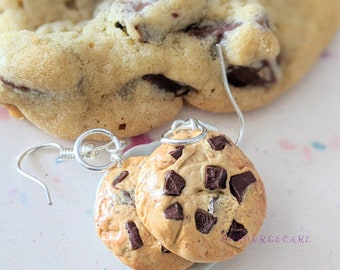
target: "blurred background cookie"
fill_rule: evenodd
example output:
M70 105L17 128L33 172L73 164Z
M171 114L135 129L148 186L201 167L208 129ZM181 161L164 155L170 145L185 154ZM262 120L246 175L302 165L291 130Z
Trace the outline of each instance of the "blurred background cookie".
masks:
M204 110L220 113L234 110L224 90L215 44L222 43L229 82L236 100L242 110L251 110L269 103L296 84L312 66L332 38L338 26L340 4L339 0L277 1L229 1L192 1L175 0L171 1L119 1L61 0L52 2L45 0L27 0L23 1L0 1L1 16L0 41L0 104L6 106L14 116L26 118L49 133L62 138L75 138L86 129L93 127L101 127L109 129L119 137L128 137L140 134L173 120L181 110L184 102Z

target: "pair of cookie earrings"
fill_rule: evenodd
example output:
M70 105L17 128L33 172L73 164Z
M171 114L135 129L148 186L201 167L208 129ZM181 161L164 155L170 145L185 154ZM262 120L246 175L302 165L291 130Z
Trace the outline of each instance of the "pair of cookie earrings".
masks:
M266 212L266 201L263 183L252 163L237 146L243 137L244 123L242 113L233 98L228 85L221 46L217 45L217 50L221 66L225 88L239 118L241 126L235 144L223 133L201 121L194 119L175 121L169 131L165 132L160 140L151 144L138 146L124 152L125 144L106 129L92 129L79 136L72 150L53 143L39 145L24 152L18 161L18 171L42 186L46 192L48 203L52 204L50 193L46 185L40 180L24 171L21 165L26 156L42 148L57 148L60 152L59 161L75 159L87 169L107 172L98 186L95 208L95 223L98 234L103 241L121 261L133 268L144 269L168 269L170 264L172 269L186 269L196 263L210 263L224 260L241 253L256 235L261 227ZM108 137L109 141L99 146L84 141L91 136L100 134ZM98 159L102 151L108 155L109 161L101 165L94 165L89 161Z

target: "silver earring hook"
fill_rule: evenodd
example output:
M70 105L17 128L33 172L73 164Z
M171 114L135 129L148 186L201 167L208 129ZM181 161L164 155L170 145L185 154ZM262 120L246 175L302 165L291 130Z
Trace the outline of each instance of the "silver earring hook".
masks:
M26 172L22 169L22 163L25 158L29 155L32 154L37 151L42 149L53 148L57 148L60 152L62 148L61 145L54 143L45 143L47 144L42 144L29 149L22 154L19 158L17 164L17 169L19 173L36 183L40 185L44 190L47 197L48 204L52 206L52 202L50 193L47 186L40 180L36 177Z
M162 143L167 143L175 145L188 144L194 143L204 138L207 133L207 129L215 129L202 121L191 118L185 121L181 120L177 120L172 124L171 129L163 133L161 140ZM226 93L238 117L240 123L240 127L238 136L235 143L238 147L243 137L244 131L244 119L243 114L235 100L231 92L228 81L226 73L226 67L223 55L222 48L222 43L216 44L217 50L223 82ZM182 139L171 139L173 135L177 132L183 130L198 130L202 132L192 138Z
M123 161L122 157L123 151L126 145L124 141L121 141L109 131L104 129L97 128L95 129L91 129L85 132L78 137L73 148L66 148L56 143L47 143L38 145L31 148L26 151L18 158L17 167L18 172L29 179L38 184L44 189L47 199L49 205L52 205L51 195L47 186L44 182L31 174L23 170L22 165L24 159L38 150L47 149L55 149L59 150L59 155L57 158L58 163L71 160L75 160L87 169L95 171L104 171L118 164L119 166ZM87 137L95 134L99 134L104 135L110 139L108 143L96 147L92 144L85 144L84 141ZM103 165L93 165L84 160L87 158L92 160L99 156L99 152L103 150L106 151L110 156L110 162Z
M235 142L237 146L239 145L243 137L245 124L244 123L244 118L243 114L235 100L233 96L229 87L229 85L226 73L226 67L223 55L222 48L223 45L220 43L216 44L219 59L221 71L224 87L230 101L238 117L240 123L240 127L238 137Z

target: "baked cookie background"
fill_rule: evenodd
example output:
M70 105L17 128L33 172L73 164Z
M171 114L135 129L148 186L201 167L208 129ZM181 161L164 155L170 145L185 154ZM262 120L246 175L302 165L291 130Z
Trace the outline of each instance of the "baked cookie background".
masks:
M135 208L134 193L140 166L147 157L133 157L124 161L123 166L115 168L108 172L102 182L96 199L95 216L96 229L100 238L109 249L123 262L134 269L139 269L143 270L148 269L154 269L169 270L173 269L182 270L189 268L193 263L183 259L165 249L146 229L138 217Z
M93 127L101 127L109 129L120 137L128 137L140 134L173 120L181 109L184 101L196 107L213 112L225 112L233 110L223 88L218 60L216 56L215 44L223 40L225 60L228 65L227 73L234 97L242 110L250 110L267 104L298 82L315 62L332 37L339 24L340 0L278 1L226 1L185 1L181 0L169 1L95 1L85 0L49 1L27 0L23 1L1 1L0 68L0 103L8 107L14 116L26 118L39 127L56 136L66 138L75 138L86 129Z
M264 187L261 179L252 164L239 148L237 147L223 134L209 131L205 139L192 144L180 146L163 144L155 150L145 162L141 168L135 193L136 207L138 215L148 230L168 249L186 259L197 262L215 262L227 259L242 252L258 232L262 224L266 211L266 200ZM174 138L185 138L193 136L194 132L190 131L181 131Z

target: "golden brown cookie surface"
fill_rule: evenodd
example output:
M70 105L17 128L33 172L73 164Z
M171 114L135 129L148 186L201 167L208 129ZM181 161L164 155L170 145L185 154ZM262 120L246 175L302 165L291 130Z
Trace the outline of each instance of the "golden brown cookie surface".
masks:
M157 269L168 270L175 269L182 270L186 269L194 264L181 258L165 249L147 230L136 214L135 205L134 194L139 168L144 161L146 157L133 157L124 161L122 167L112 169L105 177L98 192L95 210L95 219L96 229L99 236L105 244L120 260L134 269Z
M147 159L141 169L136 189L136 207L138 215L151 233L168 249L182 257L195 262L211 262L224 260L242 252L260 229L266 212L266 202L264 186L260 177L252 164L244 154L225 135L215 132L208 132L206 138L193 144L178 146L163 144ZM185 131L177 134L175 138L192 137L192 132Z

